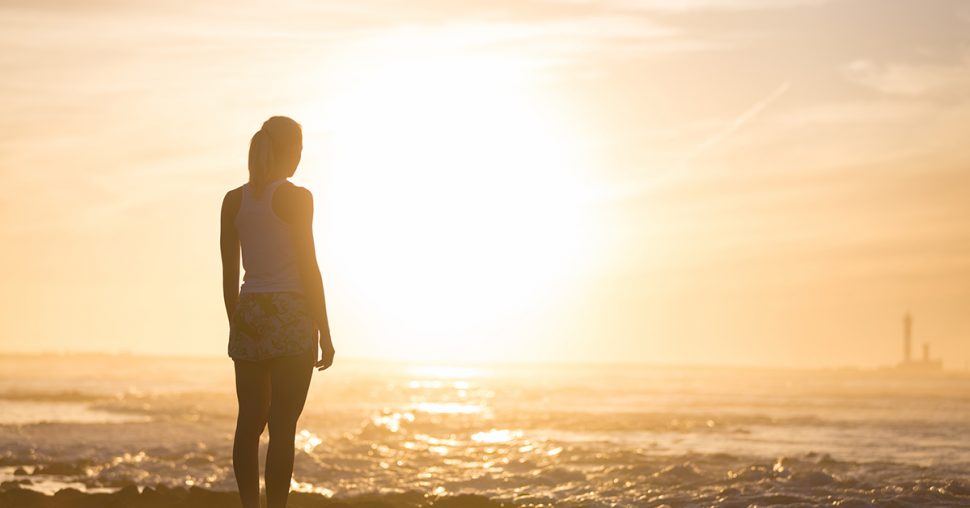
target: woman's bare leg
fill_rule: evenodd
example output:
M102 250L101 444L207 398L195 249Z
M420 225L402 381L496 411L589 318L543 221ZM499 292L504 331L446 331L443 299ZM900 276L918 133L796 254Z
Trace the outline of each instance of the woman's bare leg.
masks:
M235 361L236 390L239 409L233 447L233 466L241 501L243 508L259 508L259 440L267 421L270 408L271 385L270 369L266 362L257 362Z
M285 357L272 360L271 369L271 401L268 422L270 438L266 461L265 479L268 508L285 508L291 481L293 468L295 431L298 419L303 409L313 370L314 357L304 355L297 357Z

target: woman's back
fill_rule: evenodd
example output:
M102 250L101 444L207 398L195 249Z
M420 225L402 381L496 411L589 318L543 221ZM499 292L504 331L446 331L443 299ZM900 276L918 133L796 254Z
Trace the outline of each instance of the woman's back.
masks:
M292 226L278 216L273 207L273 196L280 185L286 183L287 179L279 179L268 183L258 197L249 183L242 186L240 204L235 220L235 225L238 232L242 255L242 262L245 273L240 293L295 292L302 292L302 285L297 263Z

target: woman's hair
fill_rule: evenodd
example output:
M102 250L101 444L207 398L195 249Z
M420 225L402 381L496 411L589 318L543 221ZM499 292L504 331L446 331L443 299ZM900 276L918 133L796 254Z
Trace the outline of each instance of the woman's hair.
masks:
M282 116L273 116L263 123L261 129L254 134L251 140L248 160L250 184L258 194L268 182L280 178L287 178L293 175L299 162L302 148L302 129L299 123L288 117Z

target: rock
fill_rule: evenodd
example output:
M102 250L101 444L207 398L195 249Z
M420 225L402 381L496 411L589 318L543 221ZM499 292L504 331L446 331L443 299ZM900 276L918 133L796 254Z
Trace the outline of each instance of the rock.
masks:
M18 489L0 490L0 506L6 507L27 508L39 508L48 506L49 497L41 493L26 489Z
M54 499L76 499L84 497L86 494L74 488L65 488L57 491L54 495Z
M124 500L124 505L130 504L140 496L137 486L133 485L127 485L119 490L113 494L113 497L118 498Z
M87 472L86 466L82 464L58 463L52 463L45 465L40 465L33 471L33 475L44 475L67 476L84 476Z
M499 508L501 504L480 495L464 494L451 496L439 498L430 505L434 508Z
M237 493L223 492L217 492L208 490L193 486L188 491L188 495L185 504L185 508L237 508L239 504Z

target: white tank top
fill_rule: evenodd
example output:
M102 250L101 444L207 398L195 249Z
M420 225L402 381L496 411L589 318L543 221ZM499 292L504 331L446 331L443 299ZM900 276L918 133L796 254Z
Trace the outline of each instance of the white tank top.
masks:
M272 207L272 199L275 191L286 179L279 179L269 183L258 198L247 183L242 188L241 203L234 222L239 235L244 273L240 293L294 292L303 293L293 238L293 226L287 223L277 216Z

